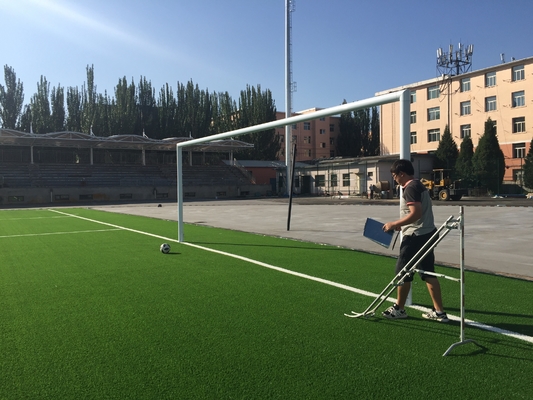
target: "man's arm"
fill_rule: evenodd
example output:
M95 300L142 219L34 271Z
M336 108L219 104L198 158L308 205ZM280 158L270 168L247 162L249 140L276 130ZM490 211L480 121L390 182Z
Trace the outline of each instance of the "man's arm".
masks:
M397 231L401 230L401 226L407 225L416 221L421 218L422 214L422 204L420 202L416 202L408 204L409 214L398 220L386 223L383 227L384 231L396 230Z

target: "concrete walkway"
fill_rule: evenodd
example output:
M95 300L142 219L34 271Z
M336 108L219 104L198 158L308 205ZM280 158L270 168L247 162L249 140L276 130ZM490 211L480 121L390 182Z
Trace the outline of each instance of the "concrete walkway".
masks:
M287 231L288 199L270 199L201 201L184 203L184 222L295 239L317 243L321 243L392 256L397 256L399 249L399 242L394 250L390 251L370 241L362 236L365 219L369 217L385 222L397 219L399 212L397 201L383 201L378 204L367 202L347 202L318 199L310 202L302 201L293 203L290 230ZM485 271L524 279L533 280L533 207L494 206L465 205L465 265L467 269ZM91 208L136 215L140 215L177 221L177 207L175 203L164 203L159 208L157 203L145 204L97 206ZM459 231L453 229L435 250L437 262L446 265L459 265ZM433 206L437 228L451 215L458 216L460 208L451 201L444 206ZM187 241L187 233L185 228L183 240Z

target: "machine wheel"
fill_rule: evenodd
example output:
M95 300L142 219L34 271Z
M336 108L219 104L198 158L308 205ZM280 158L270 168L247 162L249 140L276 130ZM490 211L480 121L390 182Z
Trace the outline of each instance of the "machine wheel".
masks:
M450 198L449 191L446 189L441 189L439 193L439 200L444 201L448 201Z

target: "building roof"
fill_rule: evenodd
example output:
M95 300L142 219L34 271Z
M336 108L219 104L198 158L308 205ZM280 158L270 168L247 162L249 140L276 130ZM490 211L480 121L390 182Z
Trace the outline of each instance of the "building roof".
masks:
M42 134L29 133L8 129L0 129L0 145L11 146L29 146L79 148L91 148L149 150L175 150L176 144L194 139L189 137L173 137L160 140L154 139L139 135L115 135L107 137L101 137L78 132L67 131ZM227 151L233 149L252 148L253 144L237 140L230 139L226 140L219 140L201 144L191 147L191 151Z
M500 68L505 67L513 66L522 64L526 62L533 62L533 57L529 57L518 60L513 60L509 62L502 63L474 71L470 71L466 73L458 75L450 76L452 77L446 75L440 76L426 80L404 85L394 88L389 89L375 93L375 96L378 96L403 90L438 83L444 79L442 78L452 78L459 77L463 78L475 75L479 75L488 71Z

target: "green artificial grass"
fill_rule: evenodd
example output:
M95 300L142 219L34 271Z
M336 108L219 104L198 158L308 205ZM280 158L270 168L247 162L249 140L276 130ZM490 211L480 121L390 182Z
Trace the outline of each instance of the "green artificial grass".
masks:
M43 210L0 210L0 370L0 399L40 398L71 399L335 399L431 398L474 399L529 398L532 392L533 350L531 343L468 326L465 336L478 342L457 347L448 357L441 357L445 350L459 339L459 323L442 324L423 319L417 310L408 310L409 320L391 321L382 318L346 319L343 312L365 310L372 298L173 241L178 234L175 222L81 209L61 209L59 211L163 237L159 238ZM328 246L186 224L186 238L189 243L247 257L267 264L377 293L392 279L395 259ZM532 282L471 272L466 272L467 319L532 336L530 306ZM459 284L441 279L447 312L459 315ZM429 306L430 301L421 279L415 278L413 299L419 304ZM164 255L158 251L163 240L171 243L171 254ZM457 269L440 267L438 272L458 277Z

